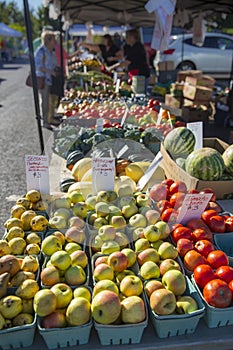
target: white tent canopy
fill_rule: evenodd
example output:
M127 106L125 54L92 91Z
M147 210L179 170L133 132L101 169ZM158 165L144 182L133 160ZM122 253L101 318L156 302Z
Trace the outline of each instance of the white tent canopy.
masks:
M19 38L22 37L22 33L18 32L18 31L11 28L4 23L2 21L0 24L0 36L17 37Z

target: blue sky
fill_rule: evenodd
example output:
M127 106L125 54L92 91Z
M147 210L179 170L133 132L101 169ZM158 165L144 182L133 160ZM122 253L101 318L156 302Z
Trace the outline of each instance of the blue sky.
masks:
M28 0L28 4L31 11L32 9L36 10L40 6L42 6L42 0ZM23 0L6 0L6 3L8 3L12 1L13 1L18 4L19 9L23 9L24 4Z

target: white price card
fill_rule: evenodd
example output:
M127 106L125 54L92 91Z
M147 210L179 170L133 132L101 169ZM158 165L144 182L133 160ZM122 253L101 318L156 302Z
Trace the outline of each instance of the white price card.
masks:
M196 141L194 149L199 149L203 147L203 122L201 121L199 122L197 122L187 123L187 128L192 131L195 137Z
M186 194L186 195L183 201L179 214L177 218L177 222L182 224L186 224L189 220L194 219L200 219L203 211L204 211L209 201L212 196L212 193L206 193L202 194L198 193L199 194Z
M119 78L116 80L116 84L115 91L117 94L119 92L120 84L121 82Z
M101 190L114 190L115 165L115 158L105 157L101 158L93 158L92 161L92 185L93 193L95 194L99 192Z
M159 165L163 158L163 157L160 151L159 151L150 165L147 169L144 174L140 179L137 184L137 188L138 190L142 190L148 182L152 176Z
M27 191L31 190L33 189L38 190L43 194L49 194L50 192L49 171L49 160L48 156L42 155L26 155L25 158L26 173Z

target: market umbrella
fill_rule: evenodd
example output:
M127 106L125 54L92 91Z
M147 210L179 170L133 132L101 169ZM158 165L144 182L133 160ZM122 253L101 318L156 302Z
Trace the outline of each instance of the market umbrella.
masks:
M12 37L16 38L17 36L18 38L22 37L22 33L21 33L18 31L11 28L4 23L2 21L0 24L0 36L5 36Z

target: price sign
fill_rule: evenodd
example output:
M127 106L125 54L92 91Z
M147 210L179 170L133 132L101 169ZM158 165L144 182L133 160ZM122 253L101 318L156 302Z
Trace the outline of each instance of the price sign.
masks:
M191 130L193 133L195 137L196 141L195 146L195 150L203 147L203 122L193 122L191 123L187 123L187 128Z
M34 189L39 191L43 194L48 194L50 193L49 172L49 161L48 156L28 155L26 155L25 158L26 173L27 191Z
M204 194L186 194L181 207L177 220L178 223L185 224L190 220L193 219L197 219L201 218L202 213L205 209L209 201L212 196L212 193L206 193Z
M156 156L148 168L138 182L137 187L138 190L142 190L148 182L152 176L162 160L163 157L162 156L161 152L158 152Z
M93 193L97 193L101 190L114 190L114 186L115 166L115 158L105 157L101 158L93 158L92 161L92 185Z

